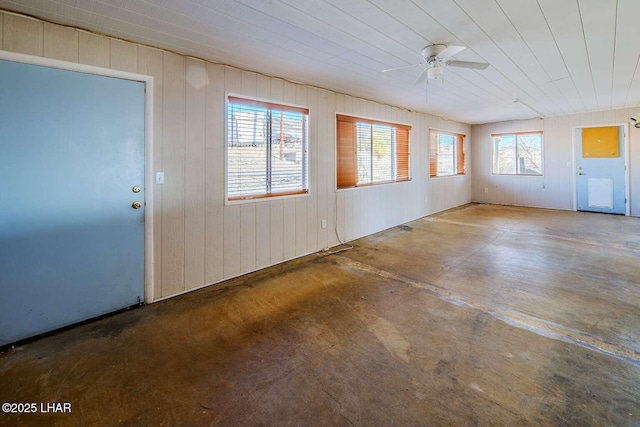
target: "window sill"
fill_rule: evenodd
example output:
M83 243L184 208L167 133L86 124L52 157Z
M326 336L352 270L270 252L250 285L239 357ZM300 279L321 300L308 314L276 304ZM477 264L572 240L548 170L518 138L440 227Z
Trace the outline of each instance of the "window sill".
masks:
M408 183L412 182L412 178L407 180L395 181L386 181L366 184L356 185L356 186L340 188L336 188L336 192L340 192L344 191L375 187L396 184Z
M429 179L434 179L447 178L460 177L464 177L468 175L465 173L463 174L456 174L448 175L434 176L430 176Z
M242 198L232 198L234 199L225 198L225 206L236 205L251 203L274 201L286 199L291 199L295 198L306 197L310 195L310 189L305 192L297 192L289 194L284 194L269 196L260 195L254 196L249 196Z
M496 176L515 177L544 177L544 175L542 174L503 174L491 173L491 176Z

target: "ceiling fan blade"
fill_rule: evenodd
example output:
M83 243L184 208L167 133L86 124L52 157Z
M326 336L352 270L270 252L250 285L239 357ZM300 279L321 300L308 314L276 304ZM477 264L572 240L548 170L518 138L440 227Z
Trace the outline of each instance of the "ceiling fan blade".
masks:
M382 73L404 69L409 68L416 67L421 65L421 63L417 63L419 64L414 64L406 66L397 67L388 69L381 70Z
M444 59L446 59L455 55L460 52L467 48L460 46L449 46L437 55L437 58Z
M427 80L429 68L427 68L423 70L423 71L414 83L414 85L418 85L423 83Z
M490 64L486 63L479 62L459 61L453 60L451 61L447 61L444 63L448 66L464 68L473 69L485 70Z

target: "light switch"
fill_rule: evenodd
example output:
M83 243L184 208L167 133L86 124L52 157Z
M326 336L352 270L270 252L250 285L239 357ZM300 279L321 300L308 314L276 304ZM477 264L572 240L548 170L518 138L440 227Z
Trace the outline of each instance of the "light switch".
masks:
M157 172L156 175L156 179L155 183L160 185L164 184L164 172Z

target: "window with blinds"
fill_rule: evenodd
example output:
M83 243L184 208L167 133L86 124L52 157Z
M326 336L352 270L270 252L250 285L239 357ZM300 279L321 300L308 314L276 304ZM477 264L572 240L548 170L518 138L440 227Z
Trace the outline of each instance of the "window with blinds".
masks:
M337 135L337 185L339 189L368 185L400 181L406 181L410 179L409 163L410 149L409 140L410 126L377 121L342 115L337 115L336 131Z
M461 175L465 175L465 166L464 143L465 135L447 132L439 131L431 129L429 146L430 154L430 176L435 177Z
M227 197L229 201L308 193L308 109L304 108L229 96L227 106Z

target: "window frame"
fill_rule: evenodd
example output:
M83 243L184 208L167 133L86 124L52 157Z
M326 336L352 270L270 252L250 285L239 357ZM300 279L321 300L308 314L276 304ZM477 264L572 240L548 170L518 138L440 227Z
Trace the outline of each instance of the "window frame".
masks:
M263 201L272 201L276 200L309 196L311 189L310 176L311 178L310 167L310 108L306 106L254 97L233 93L225 92L224 103L224 138L223 142L224 150L224 204L229 205L258 202ZM273 193L262 193L253 195L239 196L229 196L229 189L229 105L235 103L231 100L239 100L240 104L244 103L247 105L275 109L281 111L300 112L306 115L306 128L303 135L304 142L302 147L303 157L303 172L306 176L303 177L303 182L306 182L306 187L301 190Z
M491 154L490 161L491 175L498 176L510 176L533 177L544 177L544 133L541 129L535 131L528 131L506 132L491 133L490 136ZM541 171L539 174L521 173L498 173L494 171L495 145L493 140L494 136L507 136L512 135L516 137L515 145L516 159L516 166L517 164L518 142L518 135L530 135L533 134L539 134L541 137L541 150L540 148L541 163L540 167Z
M434 128L429 128L429 179L434 179L461 176L466 176L466 164L467 160L465 150L465 143L467 136L466 134L458 133L451 131ZM437 137L439 134L443 134L456 137L454 153L454 162L455 170L454 174L440 175L437 174L438 157L437 148ZM459 161L460 153L462 153L462 162ZM458 170L461 164L463 169L461 172ZM433 172L435 169L435 175Z
M335 174L336 180L335 187L336 191L353 190L351 189L407 182L412 181L411 166L411 141L412 125L404 123L394 122L344 113L335 112L335 156L336 161L335 166ZM372 126L372 133L374 125L391 127L394 128L395 140L394 154L396 164L392 164L392 171L395 171L395 178L390 180L370 182L358 184L358 152L357 129L358 124L368 124ZM341 177L348 175L348 171L341 174L341 163L344 162L344 151L348 151L342 147L339 139L344 128L348 123L352 123L353 129L355 133L353 159L346 159L354 162L354 171L349 184L345 184L341 186ZM401 136L402 141L398 144L398 136L399 132L406 132L406 137Z

